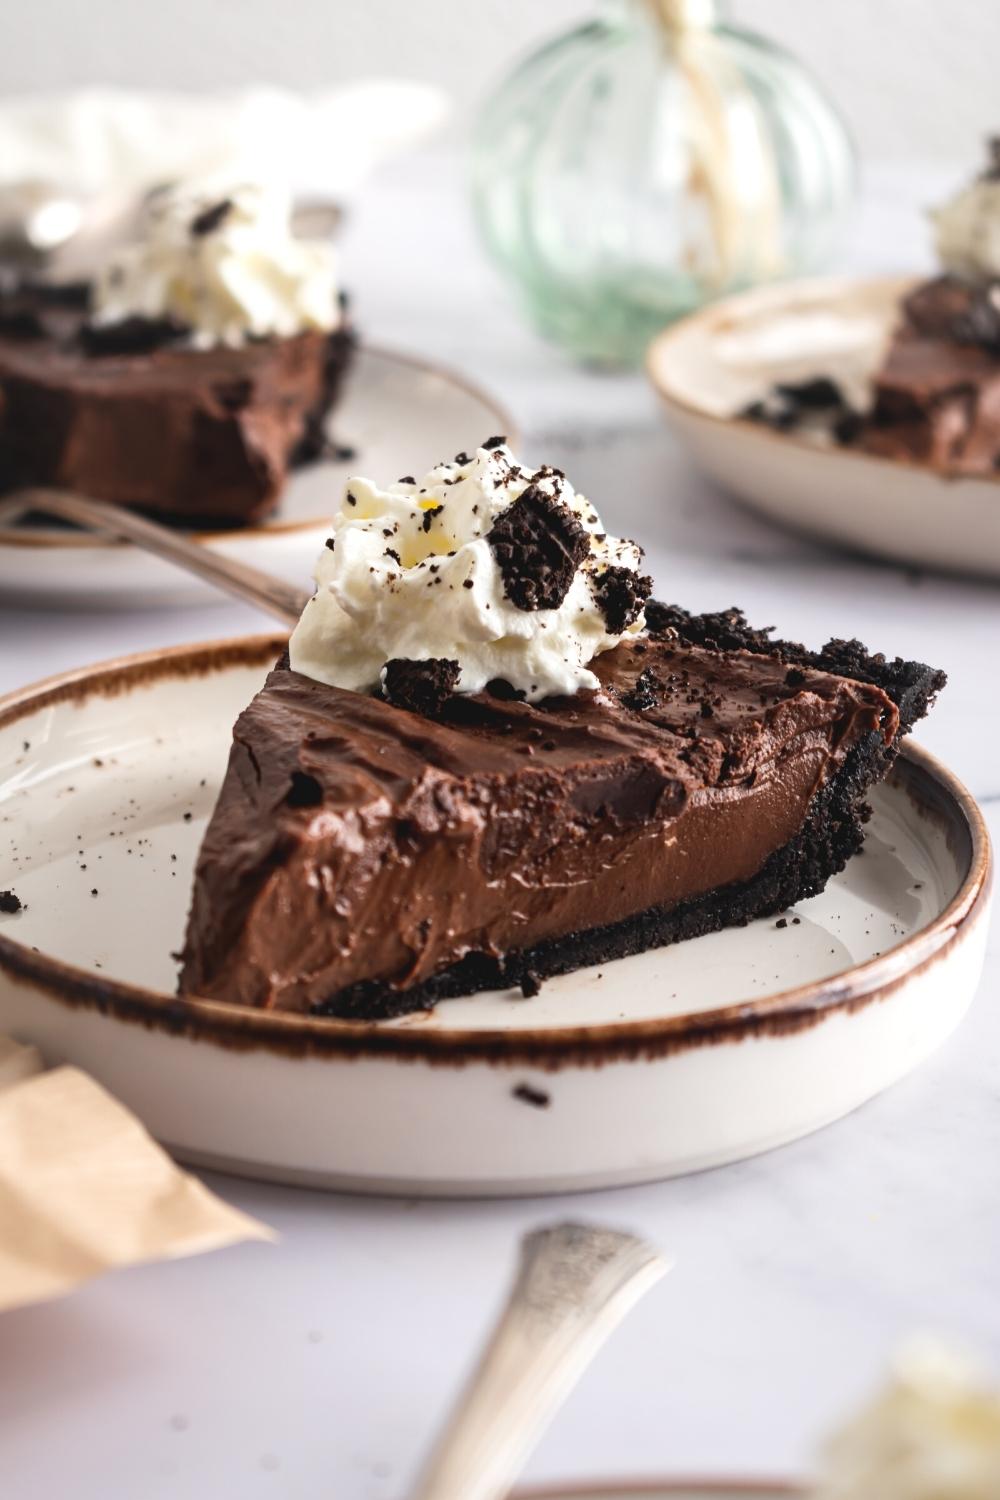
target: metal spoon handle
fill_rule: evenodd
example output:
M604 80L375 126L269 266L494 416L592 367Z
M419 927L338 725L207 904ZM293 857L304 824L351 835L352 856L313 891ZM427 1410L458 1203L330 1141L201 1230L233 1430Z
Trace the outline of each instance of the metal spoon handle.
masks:
M641 1296L670 1266L652 1246L633 1236L606 1229L564 1224L529 1235L523 1242L519 1269L509 1299L479 1364L435 1448L414 1491L412 1500L498 1500L505 1496L538 1438L606 1337Z
M269 613L287 626L295 625L310 594L252 566L229 559L202 544L123 507L66 491L33 488L21 490L0 505L0 520L12 519L30 510L63 518L91 530L103 531L129 541L205 580L218 588Z

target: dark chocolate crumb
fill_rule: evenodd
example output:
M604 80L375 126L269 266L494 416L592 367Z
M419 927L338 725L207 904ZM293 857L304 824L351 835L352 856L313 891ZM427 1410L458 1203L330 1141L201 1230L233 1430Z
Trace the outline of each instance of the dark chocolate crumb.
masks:
M212 394L221 407L226 411L233 414L243 411L250 403L254 393L254 384L252 380L245 378L216 383L212 389Z
M460 664L455 660L436 658L421 660L394 658L386 663L383 680L383 693L385 698L396 707L429 717L436 715L454 691L460 676Z
M323 791L320 782L310 774L295 769L291 775L290 788L285 798L286 805L293 807L313 807L321 804L323 800Z
M187 822L191 821L193 815L191 811L185 811L182 816L184 821Z
M443 504L439 504L425 509L422 518L422 528L425 534L429 533L433 519L442 512L444 508Z
M471 462L471 456L463 450L456 454L454 459L454 463L460 465L465 465Z
M95 898L98 894L98 888L92 888L90 894Z
M80 341L85 353L93 357L151 353L157 349L187 337L190 331L188 326L170 318L153 319L137 316L133 316L108 324L85 324L80 332Z
M506 445L507 441L506 435L494 435L487 439L481 446L487 452Z
M417 484L414 476L410 475L404 475L396 482L403 484L403 483L413 485Z
M22 910L23 903L13 890L8 890L0 891L0 913L7 914L15 914Z
M210 206L198 214L190 223L190 231L193 236L201 237L212 233L222 225L231 213L233 206L231 199L224 199Z
M631 690L622 696L622 701L625 706L635 712L642 712L655 706L659 700L663 687L652 668L645 668L639 674Z
M783 917L776 920L775 927L780 930L787 928L788 922L786 918Z
M533 1107L545 1109L551 1105L551 1097L548 1092L538 1089L527 1083L521 1083L511 1090L513 1097Z
M516 608L526 611L558 608L568 593L578 568L590 552L589 536L573 512L533 484L500 515L487 536L501 573L506 596Z
M522 975L520 985L522 996L526 999L539 995L542 985L541 979L534 970L526 969Z
M505 679L501 678L490 679L486 686L486 692L499 700L509 702L525 700L526 696L524 691L516 688Z

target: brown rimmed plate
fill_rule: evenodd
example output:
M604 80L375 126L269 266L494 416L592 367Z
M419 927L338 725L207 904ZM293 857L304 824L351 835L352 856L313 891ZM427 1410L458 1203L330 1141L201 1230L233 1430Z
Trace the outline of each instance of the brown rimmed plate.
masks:
M833 1121L888 1086L928 1056L958 1024L976 988L985 950L991 868L988 836L975 804L949 771L913 745L877 794L866 852L780 931L770 919L555 979L531 1002L506 992L446 1002L437 1011L377 1025L269 1014L172 995L194 857L226 762L232 725L283 644L274 636L161 650L81 670L17 692L0 702L0 869L25 909L0 918L0 1030L40 1044L49 1061L73 1060L99 1078L184 1159L256 1176L360 1190L463 1194L546 1192L643 1181L715 1165L774 1147Z

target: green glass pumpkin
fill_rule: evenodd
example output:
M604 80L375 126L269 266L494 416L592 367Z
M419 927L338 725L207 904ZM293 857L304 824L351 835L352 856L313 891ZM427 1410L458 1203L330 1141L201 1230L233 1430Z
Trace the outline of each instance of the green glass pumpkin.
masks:
M768 41L720 22L711 0L613 0L600 17L549 43L515 70L482 109L474 135L473 192L476 217L490 254L515 287L534 325L583 361L636 363L659 328L712 298L769 279L809 272L829 259L855 190L855 156L846 128L819 86L792 57Z

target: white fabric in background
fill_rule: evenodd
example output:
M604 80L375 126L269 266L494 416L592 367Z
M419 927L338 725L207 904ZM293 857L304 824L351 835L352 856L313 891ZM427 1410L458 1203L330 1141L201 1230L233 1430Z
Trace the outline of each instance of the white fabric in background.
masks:
M370 79L309 96L267 86L226 94L191 95L106 89L8 99L0 105L0 186L33 180L55 183L84 195L102 195L184 177L279 181L300 192L320 191L340 201L350 198L378 162L430 134L449 114L449 104L442 91L418 82Z

